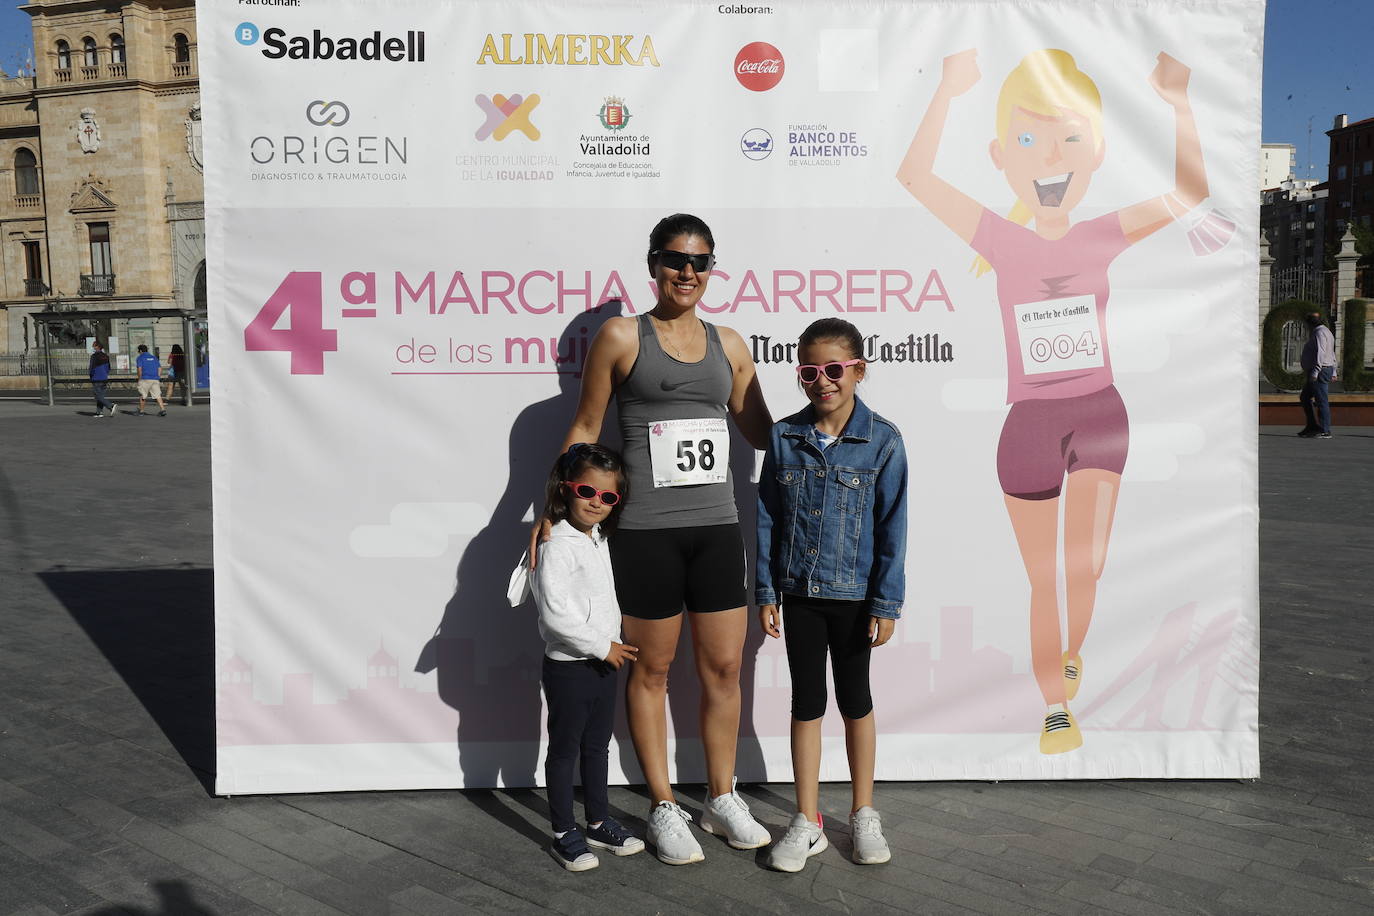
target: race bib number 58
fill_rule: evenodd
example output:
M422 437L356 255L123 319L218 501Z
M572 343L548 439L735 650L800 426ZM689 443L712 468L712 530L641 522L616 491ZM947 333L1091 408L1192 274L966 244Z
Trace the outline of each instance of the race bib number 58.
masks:
M1016 305L1014 309L1023 371L1027 376L1055 372L1098 368L1104 365L1095 295L1085 295Z
M725 482L729 461L729 437L725 419L693 419L655 421L648 424L649 448L654 488Z

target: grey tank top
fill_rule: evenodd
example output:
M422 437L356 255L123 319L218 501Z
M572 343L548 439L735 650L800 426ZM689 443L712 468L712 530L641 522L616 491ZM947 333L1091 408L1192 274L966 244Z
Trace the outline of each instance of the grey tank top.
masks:
M685 363L669 356L660 345L648 314L637 316L639 350L637 358L627 378L616 389L623 453L630 483L630 494L619 522L619 529L650 529L694 527L735 523L738 519L733 493L733 480L729 470L723 483L654 488L649 449L649 426L656 421L705 418L725 419L734 374L714 325L701 321L707 335L707 355L697 363Z

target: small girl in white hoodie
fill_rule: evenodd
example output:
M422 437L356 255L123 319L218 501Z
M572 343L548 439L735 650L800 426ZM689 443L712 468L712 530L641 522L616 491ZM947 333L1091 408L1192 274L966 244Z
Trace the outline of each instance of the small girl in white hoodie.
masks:
M614 528L626 495L627 481L619 454L598 444L577 443L555 462L546 487L546 514L554 523L549 540L541 545L531 584L538 607L540 631L546 642L542 679L547 708L548 747L545 764L545 777L554 837L550 853L568 871L585 871L600 864L588 846L605 849L620 857L641 851L645 843L609 816L607 794L609 745L616 701L617 671L625 661L634 661L637 648L620 643L621 620L605 538ZM581 831L573 815L574 767L580 758L587 829Z

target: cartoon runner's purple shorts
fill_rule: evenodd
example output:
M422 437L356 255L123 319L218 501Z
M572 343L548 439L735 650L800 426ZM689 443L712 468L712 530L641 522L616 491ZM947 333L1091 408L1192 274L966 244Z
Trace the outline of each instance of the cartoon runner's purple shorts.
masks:
M1129 425L1125 407L1115 387L1110 385L1098 391L1068 398L1022 400L1013 404L1003 426L997 452L997 470L1003 493L1020 499L1041 500L1059 497L1065 473L1088 468L1120 474L1124 468L1129 444Z

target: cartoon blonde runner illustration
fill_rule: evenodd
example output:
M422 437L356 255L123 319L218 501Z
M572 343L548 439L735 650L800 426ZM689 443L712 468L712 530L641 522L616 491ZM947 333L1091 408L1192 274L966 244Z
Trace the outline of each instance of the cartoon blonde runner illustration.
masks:
M1203 159L1187 91L1190 69L1162 52L1148 82L1175 113L1175 186L1172 192L1071 226L1070 218L1106 154L1100 93L1066 51L1049 49L1029 53L1003 82L996 107L996 137L988 146L993 165L1002 171L1018 200L1007 220L933 174L934 162L951 102L979 81L975 49L945 57L941 81L896 176L909 192L978 253L977 272L993 269L1006 342L1009 405L998 448L997 467L1006 507L1029 581L1032 666L1047 708L1039 744L1042 754L1064 753L1082 745L1082 735L1068 705L1077 694L1085 670L1081 654L1093 613L1098 581L1103 571L1128 443L1128 414L1114 386L1106 334L1109 264L1127 247L1192 211L1209 195ZM1063 569L1066 584L1067 646L1061 632L1056 590L1059 567L1058 530L1061 492L1064 504Z

